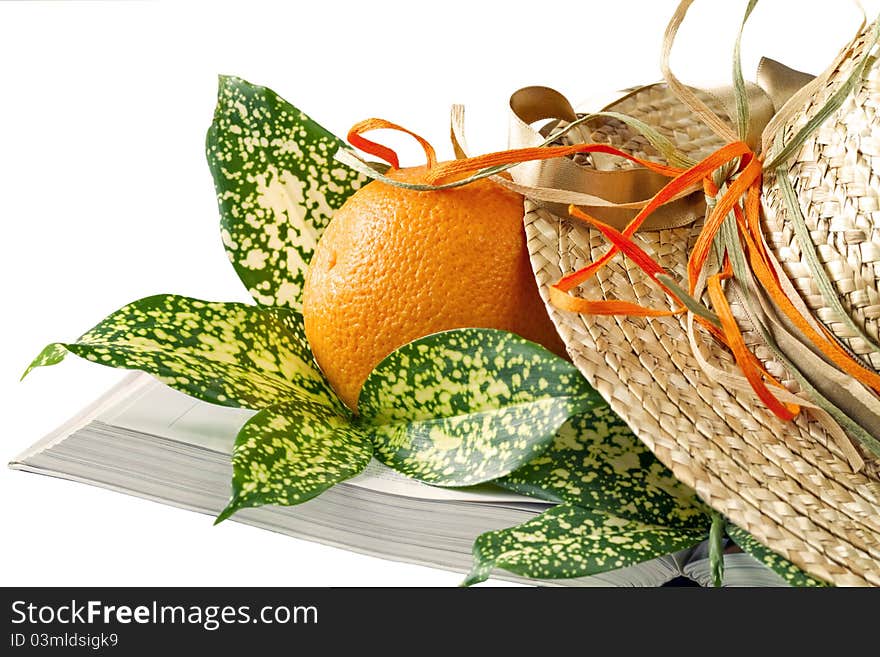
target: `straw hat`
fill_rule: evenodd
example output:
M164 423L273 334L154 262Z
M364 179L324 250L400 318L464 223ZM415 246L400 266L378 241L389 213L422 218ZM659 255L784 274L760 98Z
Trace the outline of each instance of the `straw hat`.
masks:
M719 370L732 376L742 376L732 355L698 325L691 323L697 354L688 333L688 314L652 318L586 315L560 310L549 301L550 287L562 277L597 260L610 248L607 238L586 223L562 215L552 203L527 201L525 223L532 264L543 298L575 364L611 406L679 479L696 490L704 501L778 553L815 576L838 585L880 585L880 461L856 443L864 463L857 466L817 412L805 407L791 422L778 419L748 388L728 385L710 373ZM773 170L764 173L764 238L808 310L867 368L880 369L880 355L868 341L878 342L880 308L880 67L872 65L840 108L827 118L788 163L788 175L806 222L808 243L794 225ZM692 159L701 159L725 143L662 83L633 92L608 109L640 119L671 140ZM620 254L575 292L588 299L619 299L653 307L671 305L655 282L630 260ZM637 232L636 241L679 281L687 280L687 261L703 223L703 216L689 217L683 205L681 226ZM865 49L870 27L836 59L834 66L819 77L813 98L794 95L799 107L775 132L787 138L804 126L842 85ZM799 391L798 379L765 341L749 312L733 294L730 302L746 342L768 370L794 392ZM606 142L640 157L660 162L664 160L644 138L621 121L606 119L580 140ZM810 266L811 253L817 256L841 308L833 306ZM593 158L578 164L585 169L633 166L618 159ZM715 114L728 120L729 113L715 95L698 92L698 96ZM521 181L527 165L513 168L514 179Z

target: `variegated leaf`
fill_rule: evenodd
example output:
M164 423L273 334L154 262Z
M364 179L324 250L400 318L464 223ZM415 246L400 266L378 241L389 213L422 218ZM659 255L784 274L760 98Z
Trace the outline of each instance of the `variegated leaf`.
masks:
M359 398L359 415L372 431L377 458L402 473L431 484L449 486L467 486L495 479L527 463L547 447L560 425L572 415L601 402L574 366L538 345L506 332L487 329L460 329L427 336L398 349L377 366L365 382Z
M708 508L698 500L694 491L677 480L670 471L657 460L646 446L634 436L626 424L603 402L582 414L574 416L560 428L548 449L524 466L496 482L503 487L525 494L559 502L568 502L652 524L709 528Z
M516 527L485 533L478 537L473 547L474 567L463 584L470 585L486 580L494 568L501 568L522 576L538 579L572 578L596 574L643 562L691 546L705 538L705 533L697 529L649 524L570 504L554 506L539 516Z
M290 309L266 308L238 303L208 302L176 295L156 295L133 302L113 313L73 343L55 343L48 346L33 362L24 375L35 367L56 364L69 352L106 366L142 370L155 376L168 385L200 399L217 404L260 409L287 399L315 401L337 410L341 406L313 361L299 315Z
M351 423L350 418L340 413L334 413L324 405L300 401L278 404L260 412L246 423L237 436L232 458L233 474L231 501L215 521L219 523L240 509L270 504L288 506L305 502L336 484L360 473L371 460L372 446L367 436Z
M305 272L319 237L334 213L367 179L332 159L342 142L272 91L234 77L221 77L214 120L207 134L206 146L208 162L213 175L221 214L221 236L232 264L254 299L261 304L300 308Z
M831 585L808 574L791 562L762 544L750 534L732 523L728 523L726 527L727 535L745 552L751 555L778 574L793 587L827 587Z

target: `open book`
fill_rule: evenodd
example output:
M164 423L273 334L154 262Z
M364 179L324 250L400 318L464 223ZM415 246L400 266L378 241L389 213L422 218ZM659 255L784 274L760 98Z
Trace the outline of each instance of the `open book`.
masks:
M133 374L81 413L12 461L11 468L87 483L215 516L227 503L230 493L231 467L230 456L237 432L254 412L200 402L167 387L146 374ZM519 524L547 509L547 503L489 486L460 489L437 488L411 480L374 461L363 473L296 507L264 507L239 511L232 520L310 540L376 556L467 573L471 567L471 544L480 533ZM657 586L683 575L705 586L710 580L710 569L704 545L616 571L577 579L550 581L546 584L582 586ZM725 555L725 585L784 586L783 580L745 553ZM515 581L527 581L500 570L494 576Z

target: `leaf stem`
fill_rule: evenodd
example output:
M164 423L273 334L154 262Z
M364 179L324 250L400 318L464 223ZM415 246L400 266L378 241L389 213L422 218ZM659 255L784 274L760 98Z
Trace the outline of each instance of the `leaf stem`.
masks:
M709 556L713 587L721 587L723 584L724 568L723 551L723 541L725 530L725 520L721 514L713 511L711 517L711 523L709 537Z

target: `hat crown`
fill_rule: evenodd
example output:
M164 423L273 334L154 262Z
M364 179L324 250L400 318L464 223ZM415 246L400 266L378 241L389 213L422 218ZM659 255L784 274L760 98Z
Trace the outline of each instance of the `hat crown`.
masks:
M880 68L876 61L868 60L868 65L840 106L807 139L784 169L797 197L800 217L787 206L774 171L767 172L764 189L765 233L768 243L814 316L868 366L880 372L880 195ZM824 82L770 139L789 140L813 118L835 93L841 90L859 65L866 50L872 46L871 35L875 26L870 24L836 59L832 67L819 78Z

